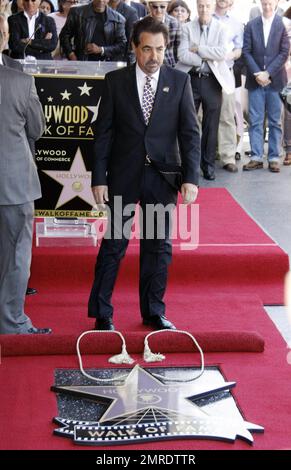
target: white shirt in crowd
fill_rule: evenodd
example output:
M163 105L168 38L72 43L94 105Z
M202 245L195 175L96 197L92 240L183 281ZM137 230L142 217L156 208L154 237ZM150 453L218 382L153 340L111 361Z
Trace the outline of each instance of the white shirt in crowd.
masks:
M270 33L271 28L273 20L274 20L275 12L273 16L269 18L264 18L266 17L262 16L263 28L264 37L265 47L267 47L268 40Z
M35 25L36 19L37 19L39 15L39 10L37 13L30 18L26 12L24 12L24 16L26 17L28 25L28 32L29 30L28 37L31 39L35 39L34 36L35 29Z

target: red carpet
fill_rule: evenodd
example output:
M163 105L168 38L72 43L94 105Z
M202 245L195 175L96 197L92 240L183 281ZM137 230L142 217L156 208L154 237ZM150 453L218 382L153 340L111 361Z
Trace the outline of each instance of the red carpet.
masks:
M181 250L181 239L175 240L173 261L170 270L169 292L173 292L187 283L192 293L197 295L224 294L247 294L260 296L264 304L283 304L283 279L289 267L288 255L270 238L262 230L235 201L226 190L213 188L215 189L201 189L198 201L199 207L199 245L197 249L191 249ZM71 248L35 248L33 258L31 284L39 289L41 294L69 294L76 292L88 294L91 286L97 250L96 248L77 247ZM130 244L126 257L123 261L118 282L118 288L121 293L129 287L131 291L138 289L138 242L134 240ZM187 240L182 246L187 248Z
M173 441L166 441L159 443L140 444L136 446L115 447L115 450L137 448L141 451L149 449L171 450L224 449L230 450L291 449L290 423L291 395L291 369L286 360L287 350L282 339L264 313L258 307L252 309L253 322L250 326L264 335L266 341L265 350L263 354L245 353L207 353L205 359L207 365L219 365L226 379L236 381L237 385L233 391L234 396L246 420L265 426L265 434L255 434L255 441L252 447L239 439L233 444L216 441L193 440ZM53 436L52 433L55 426L50 420L58 414L55 395L49 390L54 381L54 369L59 368L77 368L77 357L68 355L4 357L0 370L0 398L2 405L0 409L0 449L84 449L73 444L70 440ZM199 360L197 354L184 353L173 353L168 355L164 365L190 365L197 364ZM84 367L108 367L107 356L91 355L84 358ZM142 366L141 356L137 354L136 358ZM236 316L235 310L232 316Z
M205 365L219 365L226 379L238 382L233 392L245 419L265 427L265 434L255 435L254 449L291 449L290 424L291 394L291 367L287 363L287 350L284 342L271 321L264 312L262 303L274 304L283 302L283 277L288 268L288 257L255 223L224 189L202 189L199 196L200 212L199 248L195 250L180 251L180 239L175 244L167 300L167 315L179 328L193 332L206 352ZM0 338L3 358L0 370L0 449L78 449L71 441L53 436L52 418L58 414L55 395L50 391L56 368L78 368L77 359L73 354L75 338L83 331L92 328L94 322L86 316L86 305L91 285L97 249L91 248L36 248L34 252L31 286L38 288L39 294L28 298L26 308L36 326L51 326L55 333L49 337L34 336L4 336ZM138 262L138 248L133 241L123 264L114 298L116 327L126 334L129 352L138 353L143 349L143 338L150 329L142 326L139 318L137 280ZM158 343L155 337L151 342L153 351L165 352L167 358L163 365L195 365L200 359L193 352L188 340L180 336L175 340L167 333ZM184 450L189 449L252 449L247 443L238 440L233 444L211 441L182 441L139 444L138 449ZM119 349L118 340L109 340L105 333L97 340L90 338L82 346L86 355L84 367L108 367L107 356L99 353L116 353ZM143 364L139 353L135 358ZM135 449L134 445L122 448Z
M263 307L258 299L251 299L247 296L227 297L222 295L209 298L194 297L188 290L180 294L176 294L170 297L168 316L176 325L178 329L189 331L193 333L205 351L244 351L261 352L264 347L264 339L268 334L269 322L265 331L264 327L265 323ZM41 326L48 325L53 328L54 335L44 336L9 335L1 337L2 355L59 354L74 354L77 336L83 331L93 329L94 321L88 318L80 310L76 295L62 297L62 305L57 304L54 297L44 296L35 296L29 300L29 306L34 304L34 308L29 308L30 312L36 312L32 317L34 324ZM133 295L116 299L117 310L115 324L116 328L124 334L127 340L129 352L142 352L144 336L152 330L142 325L138 314L138 299ZM108 338L106 334L93 340L85 347L84 352L93 353L113 353L120 352L120 340L114 336L108 344ZM159 339L159 351L193 351L192 343L182 336L168 338L164 336ZM154 337L151 341L155 345L156 341ZM84 304L86 299L84 295Z

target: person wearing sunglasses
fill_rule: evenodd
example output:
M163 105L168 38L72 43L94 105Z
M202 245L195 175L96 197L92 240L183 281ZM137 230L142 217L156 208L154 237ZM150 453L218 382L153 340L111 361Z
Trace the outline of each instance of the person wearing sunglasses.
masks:
M178 55L177 53L180 42L180 38L181 32L180 24L177 19L171 16L167 12L167 8L170 2L166 0L150 0L148 3L149 14L155 19L165 24L169 31L169 41L166 48L165 52L165 56L164 63L169 66L174 67L178 61Z
M57 37L56 26L53 18L46 15L39 10L41 0L24 0L23 3L24 10L8 18L10 34L9 45L11 52L11 57L18 59L24 59L29 56L33 56L37 59L48 60L52 59L52 51L56 48L57 42Z

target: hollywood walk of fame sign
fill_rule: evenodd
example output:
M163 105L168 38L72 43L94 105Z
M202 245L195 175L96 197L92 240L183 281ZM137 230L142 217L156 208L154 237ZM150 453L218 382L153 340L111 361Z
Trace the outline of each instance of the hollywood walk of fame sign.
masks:
M148 371L137 365L129 372L128 376L121 384L99 385L53 385L52 390L62 396L81 397L101 404L103 411L89 420L60 418L53 419L60 427L54 431L55 435L70 437L78 444L97 445L128 444L132 443L156 440L190 438L200 438L221 439L234 442L236 438L241 438L252 444L253 440L252 432L263 432L263 427L244 421L230 393L231 389L235 386L235 382L225 382L219 371L211 369L205 372L203 376L196 381L186 382L160 381L154 375L155 368Z
M93 207L95 203L91 189L91 173L86 169L82 155L79 146L76 153L69 171L44 170L42 171L63 186L63 188L56 205L56 209L63 206L76 197L78 197Z
M104 216L92 209L95 203L91 191L91 169L92 148L94 136L94 123L97 118L101 95L103 87L103 81L100 77L62 76L55 75L49 76L36 75L35 80L38 92L43 108L46 124L45 130L41 139L36 142L35 160L37 165L42 189L42 198L35 202L35 216L40 217L82 217L86 218Z

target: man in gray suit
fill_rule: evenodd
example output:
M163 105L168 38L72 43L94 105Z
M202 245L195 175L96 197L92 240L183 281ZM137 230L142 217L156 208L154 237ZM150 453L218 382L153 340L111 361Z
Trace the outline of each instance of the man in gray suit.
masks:
M0 110L1 114L0 127L0 257L0 334L18 334L51 333L50 328L37 328L33 326L30 319L24 312L24 301L30 270L33 223L34 200L41 196L41 190L36 167L29 144L29 140L36 140L42 135L44 128L44 118L41 105L38 98L33 78L19 71L3 65L3 59L2 52L6 42L6 35L0 29Z
M23 69L21 63L16 60L11 58L5 54L3 54L0 51L0 55L2 54L2 64L5 66L18 70L22 71ZM9 27L7 19L3 14L0 14L0 31L4 35L6 44L8 43L9 35ZM27 287L26 294L27 295L32 295L37 293L36 289L32 287ZM35 145L34 141L30 140L29 142L31 149L32 153L34 153Z

